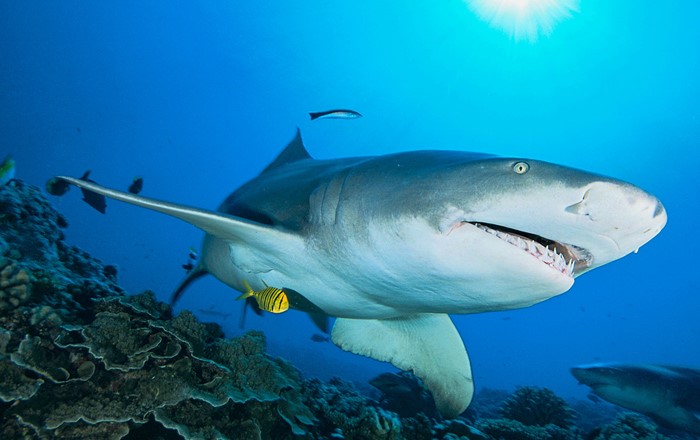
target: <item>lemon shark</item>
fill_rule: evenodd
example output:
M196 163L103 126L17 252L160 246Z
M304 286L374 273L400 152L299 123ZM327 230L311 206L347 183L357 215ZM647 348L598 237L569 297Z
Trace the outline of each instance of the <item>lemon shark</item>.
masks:
M599 363L575 367L571 369L572 374L582 383L590 387L595 394L612 403L648 416L664 427L682 430L700 436L700 370L686 367L641 364Z
M272 285L298 293L306 302L335 320L331 334L332 341L344 350L388 362L421 378L433 395L438 409L446 417L455 417L468 407L474 390L469 358L460 336L449 316L528 307L569 290L579 275L631 253L657 235L666 223L666 212L658 199L631 184L546 162L455 151L413 151L380 156L317 160L309 155L298 132L292 141L262 173L237 189L214 212L109 189L96 184L69 177L57 177L81 188L179 218L205 231L199 265L183 283L176 296L192 280L207 272L238 291L245 291L244 279L256 290Z

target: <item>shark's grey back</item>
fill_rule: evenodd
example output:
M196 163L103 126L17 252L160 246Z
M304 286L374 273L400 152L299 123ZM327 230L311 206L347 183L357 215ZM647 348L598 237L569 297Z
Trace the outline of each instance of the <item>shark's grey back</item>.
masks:
M310 206L313 193L320 187L336 185L339 192L346 180L352 181L354 189L361 193L362 182L371 182L377 188L382 188L381 181L386 180L386 189L397 183L396 174L402 172L407 174L411 173L411 184L417 186L421 176L409 170L421 171L426 182L430 180L431 162L435 163L434 169L445 170L445 163L450 162L461 165L467 162L493 157L489 154L441 151L415 151L382 156L355 157L330 160L316 160L311 157L302 142L299 131L297 135L272 163L266 167L260 175L243 185L231 194L219 207L218 211L233 215L260 223L277 227L296 232L301 232L310 219ZM403 198L399 208L410 209L410 200ZM395 169L399 162L403 169ZM374 197L365 192L365 196Z

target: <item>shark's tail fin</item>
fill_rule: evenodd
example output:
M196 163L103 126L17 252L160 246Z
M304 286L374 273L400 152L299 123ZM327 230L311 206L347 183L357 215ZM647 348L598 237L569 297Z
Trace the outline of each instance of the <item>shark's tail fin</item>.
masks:
M204 266L200 261L187 275L181 282L175 290L171 296L170 305L173 307L180 298L189 284L207 274L209 273Z

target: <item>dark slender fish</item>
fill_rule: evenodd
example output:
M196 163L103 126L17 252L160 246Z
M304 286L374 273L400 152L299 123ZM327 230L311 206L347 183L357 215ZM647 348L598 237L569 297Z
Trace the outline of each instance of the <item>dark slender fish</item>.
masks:
M143 178L140 176L136 176L133 180L128 189L129 192L133 194L139 194L141 191L143 187Z
M218 311L213 306L208 309L200 309L202 308L196 309L202 314L221 318L226 319L232 314L230 313L226 313Z
M92 207L104 215L106 212L106 200L105 196L83 188L80 189L83 195L83 200ZM81 180L92 183L97 183L88 177L92 170L87 170L80 179Z
M330 340L330 338L329 337L318 334L313 334L310 338L312 341L317 342L329 342Z
M354 119L362 117L362 115L356 111L345 109L334 109L336 110L331 110L319 112L313 112L309 113L311 120L322 119Z
M189 247L188 252L188 259L187 263L183 264L182 267L188 274L195 268L198 258L198 254L196 250L192 247Z

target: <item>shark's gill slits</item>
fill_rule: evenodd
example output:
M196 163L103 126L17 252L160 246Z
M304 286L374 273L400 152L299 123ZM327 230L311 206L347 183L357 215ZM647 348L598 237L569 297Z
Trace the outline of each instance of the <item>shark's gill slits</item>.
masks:
M482 223L473 223L476 227L513 245L528 253L554 269L568 276L573 277L577 267L582 270L590 265L590 258L585 250L574 246L560 243L535 235L495 225Z

